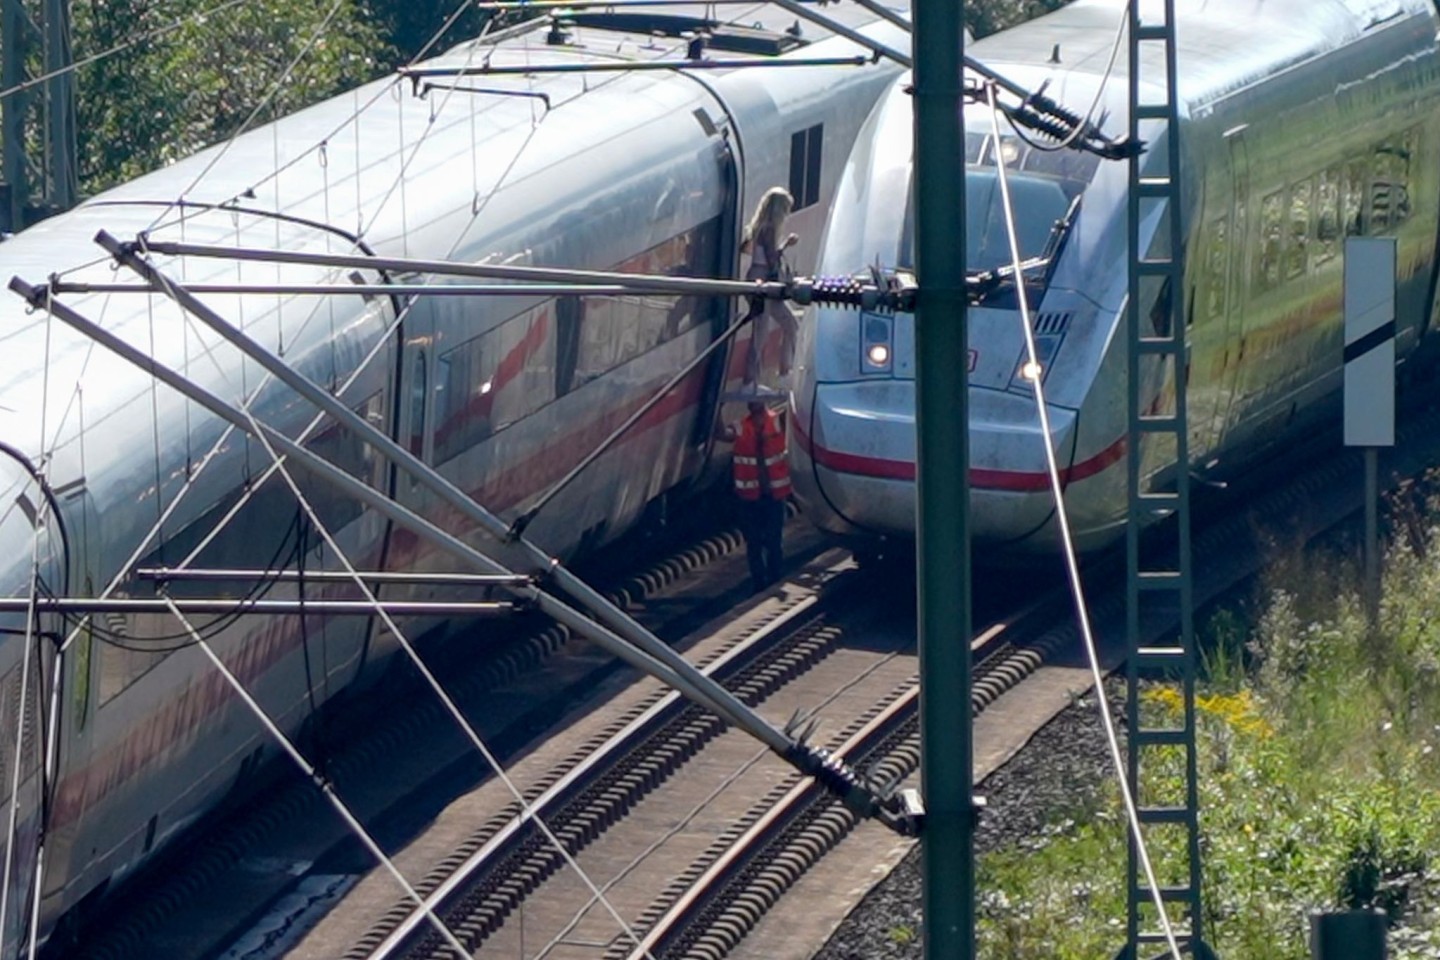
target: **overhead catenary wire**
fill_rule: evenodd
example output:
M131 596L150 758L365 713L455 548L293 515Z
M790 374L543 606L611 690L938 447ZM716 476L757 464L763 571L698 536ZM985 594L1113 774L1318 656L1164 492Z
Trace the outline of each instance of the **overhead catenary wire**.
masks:
M1000 189L1026 351L1028 378L1032 383L1045 451L1047 470L1056 510L1057 525L1062 541L1065 566L1097 698L1097 706L1105 733L1109 754L1117 776L1128 825L1172 959L1180 960L1180 948L1147 849L1108 703L1087 601L1080 575L1078 559L1065 506L1064 489L1054 449L1053 435L1048 413L1021 263L1017 230L1005 166L1002 159L997 164L997 179ZM986 88L993 133L998 143L1000 109L997 102L995 84L987 83Z
M25 637L20 665L20 689L14 737L13 763L8 788L10 797L5 847L3 882L0 882L0 918L8 918L14 853L17 842L16 830L19 819L21 772L24 740L29 727L29 686L31 675L31 660L35 652L36 630L36 606L40 566L39 549L45 514L48 510L48 500L42 504L32 536L31 576L26 615ZM10 926L8 922L0 922L0 955L4 955L6 946L5 938Z
M191 22L199 22L254 0L226 0L214 6L182 16L166 24L142 31L100 52L69 63L65 66L34 77L8 88L0 89L0 101L105 59L148 40L174 31Z
M368 601L375 605L375 611L442 705L522 809L586 887L603 905L628 939L639 947L642 939L612 904L535 809L532 803L509 775L507 770L466 717L395 621L380 604L375 594L327 528L251 414L247 414L265 451L276 464L281 476L319 536ZM419 905L429 914L432 908L422 900Z
M1057 152L1071 147L1089 128L1112 75L1126 34L1131 0L1122 8L1115 38L1107 64L1097 81L1096 92L1080 123L1075 124L1069 134L1061 141L1052 144L1036 141L1024 132L1009 113L1004 114L1009 125L1018 138L1034 149L1044 152Z
M193 179L188 187L182 190L176 199L181 200L196 188L216 165L226 156L238 138L247 131L255 120L269 105L271 101L301 62L322 39L330 24L346 0L334 0L322 20L311 33L298 53L291 59L278 78L271 83L266 92L240 125ZM166 214L162 211L147 229L154 229Z
M438 933L462 960L470 960L470 953L438 915L426 905L425 900L409 882L335 791L333 787L304 756L216 653L207 640L194 631L185 615L171 603L171 611L178 621L193 633L195 642L246 706L257 718L268 733L321 792L367 849L395 879L409 898L419 905Z

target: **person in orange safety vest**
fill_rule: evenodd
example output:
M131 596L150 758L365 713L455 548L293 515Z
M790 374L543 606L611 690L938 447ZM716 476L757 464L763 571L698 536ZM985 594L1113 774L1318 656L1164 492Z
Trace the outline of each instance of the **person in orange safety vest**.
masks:
M759 398L748 401L748 413L736 427L725 427L719 438L733 443L733 480L735 492L741 503L742 523L753 587L758 593L780 579L783 558L782 535L785 518L785 503L791 493L786 434L778 418Z

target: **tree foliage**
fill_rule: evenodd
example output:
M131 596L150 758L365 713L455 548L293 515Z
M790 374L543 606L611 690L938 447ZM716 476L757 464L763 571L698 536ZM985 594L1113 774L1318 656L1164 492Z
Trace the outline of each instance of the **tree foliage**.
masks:
M393 57L381 26L358 0L254 0L227 4L211 2L202 7L190 0L76 0L73 11L76 60L141 39L80 69L77 87L78 149L83 190L93 192L179 159L204 146L231 137L258 110L253 123L262 123L367 80L387 68Z
M972 35L978 39L1060 8L1071 0L971 0L966 6L965 22Z

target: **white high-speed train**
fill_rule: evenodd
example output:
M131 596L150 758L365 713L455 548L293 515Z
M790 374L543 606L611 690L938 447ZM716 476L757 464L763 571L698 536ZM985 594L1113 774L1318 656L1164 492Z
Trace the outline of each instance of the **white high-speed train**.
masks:
M1180 216L1187 257L1181 298L1189 343L1189 437L1194 475L1220 482L1339 412L1342 356L1342 248L1347 235L1394 237L1398 251L1397 356L1404 360L1435 326L1436 242L1440 219L1440 63L1435 0L1212 0L1176 5L1182 201ZM1068 510L1080 547L1095 549L1118 537L1126 516L1126 427L1127 165L1073 149L1046 152L1021 139L1002 117L998 144L984 104L966 108L967 258L972 276L1011 263L995 167L1003 156L1015 202L1021 258L1038 258L1025 277ZM812 518L869 552L915 535L914 319L821 307L803 324L795 399L795 482ZM1022 375L1024 342L1014 282L1004 280L971 300L969 335L972 526L977 560L1015 558L1054 548L1058 535L1032 387ZM820 255L820 273L847 276L913 269L912 152L912 106L904 76L875 108L845 171ZM1078 0L1055 13L974 43L966 52L995 73L1081 113L1098 97L1109 135L1124 135L1128 110L1123 48L1115 75L1105 73L1126 0ZM1165 142L1143 126L1145 176L1163 168ZM1157 255L1169 241L1158 214L1142 221L1142 240ZM1153 316L1158 298L1170 293L1151 286L1141 317ZM1150 372L1158 403L1175 388ZM1160 21L1159 0L1146 0L1145 22ZM1147 474L1159 458L1144 450Z
M0 244L0 274L34 283L134 281L91 242L96 232L252 248L726 277L737 276L739 230L764 189L787 184L796 197L797 267L809 269L840 172L861 124L899 69L856 45L757 4L723 24L701 5L586 13L515 27L452 50L426 66L528 67L531 73L441 78L423 99L396 76L333 99L102 195ZM648 296L420 298L392 331L399 298L233 293L203 299L501 516L512 519L724 329L736 308L729 300ZM133 571L149 566L339 569L335 556L300 522L296 500L277 477L250 489L271 461L262 449L168 388L7 292L0 301L0 479L0 590L6 596L154 596ZM36 896L42 943L244 781L275 746L173 619L152 614L99 617L77 633L61 664L58 730L47 720L57 642L75 623L9 614L0 630L0 810L7 824L0 960L25 955ZM526 535L557 556L592 548L635 524L652 502L689 489L716 467L710 443L721 392L743 372L743 340L681 386L531 523ZM374 678L396 649L395 639L370 620L244 616L212 625L213 643L270 714L292 733L330 697ZM162 296L111 292L61 298L80 313L293 438L315 412ZM416 538L299 474L326 525L358 569L432 571L455 568ZM482 540L345 430L322 426L307 446L460 536ZM350 271L214 259L155 257L158 267L183 284L347 283ZM860 9L832 7L826 13L895 49L909 49L906 34ZM181 594L297 596L293 583L173 585ZM707 56L781 64L707 71L681 64L703 31ZM619 73L545 72L546 66L662 62L675 68ZM43 746L52 733L59 752L54 781L42 778ZM438 588L386 591L393 599L444 599ZM869 61L848 66L793 65L793 61L840 57ZM37 847L44 832L43 881L37 891ZM378 271L357 271L370 284L387 281ZM405 621L411 636L436 624Z

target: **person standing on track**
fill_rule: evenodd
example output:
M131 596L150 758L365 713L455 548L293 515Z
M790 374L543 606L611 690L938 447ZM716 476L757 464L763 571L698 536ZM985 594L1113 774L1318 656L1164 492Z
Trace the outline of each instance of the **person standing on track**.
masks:
M770 189L763 195L746 229L740 250L752 257L745 275L746 280L776 281L782 279L784 268L783 251L800 240L794 232L782 237L786 219L793 208L793 198L787 190L778 186ZM782 334L782 350L779 373L782 378L789 374L794 359L799 321L785 301L751 296L747 315L741 320L754 320L745 377L747 383L756 383L759 375L761 351L769 330L767 318L778 324Z
M732 470L735 493L741 502L742 524L754 592L758 593L780 580L783 557L782 541L786 502L791 493L786 433L780 420L761 398L757 396L748 401L748 412L736 426L725 426L717 439L734 443Z

